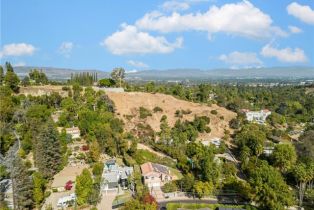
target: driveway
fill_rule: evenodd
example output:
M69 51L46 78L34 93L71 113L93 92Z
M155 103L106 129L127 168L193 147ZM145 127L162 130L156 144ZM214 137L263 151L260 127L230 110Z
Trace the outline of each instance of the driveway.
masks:
M112 210L112 204L114 200L117 195L117 192L116 191L112 192L108 191L106 194L106 192L102 192L102 195L101 202L97 205L97 209L100 210Z

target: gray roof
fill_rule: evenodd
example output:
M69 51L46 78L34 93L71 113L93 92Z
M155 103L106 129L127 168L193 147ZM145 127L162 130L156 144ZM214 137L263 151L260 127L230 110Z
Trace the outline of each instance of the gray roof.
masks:
M119 175L115 172L108 172L104 174L104 176L105 180L109 182L109 183L113 183L118 182Z
M105 164L108 165L112 165L116 163L116 160L114 159L111 159L107 160Z
M152 163L152 168L153 166L154 171L159 172L165 174L170 174L168 167L166 167L166 166L154 163Z

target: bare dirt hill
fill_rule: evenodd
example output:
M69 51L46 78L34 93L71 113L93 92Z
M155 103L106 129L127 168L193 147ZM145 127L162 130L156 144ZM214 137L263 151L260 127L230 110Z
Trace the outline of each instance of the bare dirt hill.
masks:
M214 104L210 106L190 102L178 99L172 96L163 94L156 94L137 92L111 93L107 93L110 98L115 103L117 115L126 123L126 130L131 131L139 123L144 123L150 125L154 131L160 131L160 120L163 115L166 115L170 126L172 127L179 118L175 116L176 110L190 110L191 114L184 114L181 119L192 121L195 115L198 116L207 116L211 119L209 125L212 131L211 132L200 135L199 140L207 140L216 137L223 138L225 129L233 132L229 127L229 121L236 117L236 113ZM143 107L151 111L152 116L149 116L145 119L140 119L139 114L139 107ZM155 107L159 107L164 111L154 113L153 110ZM211 113L212 110L217 110L217 115Z

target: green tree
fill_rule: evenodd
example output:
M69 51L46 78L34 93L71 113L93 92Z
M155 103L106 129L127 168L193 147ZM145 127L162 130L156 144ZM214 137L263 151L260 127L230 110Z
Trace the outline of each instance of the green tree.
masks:
M119 85L120 87L122 86L122 82L125 76L125 70L122 68L114 68L111 73L111 78L115 81L119 81Z
M298 193L299 206L302 207L303 203L303 201L306 190L307 183L311 181L313 178L313 172L306 164L302 163L297 163L299 164L296 164L293 170L293 174L297 183Z
M111 87L115 85L116 83L113 79L109 78L105 78L98 81L98 86L101 87Z
M21 84L25 87L30 85L30 80L28 76L25 76L22 81Z
M272 154L271 157L273 161L273 165L276 167L278 167L281 172L284 173L286 172L293 167L296 162L297 158L296 152L294 146L289 144L279 144L277 145L276 145Z
M253 200L263 209L284 209L285 206L291 206L294 202L292 192L287 185L284 180L280 173L274 168L272 166L268 165L266 161L259 161L257 166L250 171L249 183L253 186Z
M99 160L100 156L100 147L96 139L93 139L91 143L90 144L89 150L89 154L93 162L97 162Z
M4 81L5 85L9 87L12 91L16 93L19 92L19 87L18 85L20 81L18 77L15 73L13 69L13 68L10 63L7 62L6 64L6 68L7 70L6 74L4 78Z
M0 87L2 85L4 78L4 71L2 65L0 65Z
M93 180L91 174L88 169L84 169L80 175L76 177L76 180L75 193L77 197L77 204L80 205L86 204L88 200L89 196L92 191L93 187Z
M198 198L202 198L202 197L211 195L214 188L213 184L210 182L195 181L197 182L194 184L194 188L196 195Z
M19 157L16 157L13 163L13 168L11 176L12 176L12 181L14 200L14 205L16 209L33 209L33 185L31 177L28 174L27 169L22 161Z
M93 166L92 172L94 176L101 176L103 171L104 165L102 162L96 162Z
M57 131L52 122L48 122L47 124L43 125L38 136L36 144L35 157L35 163L38 168L40 173L46 178L50 178L59 171L61 166L62 166L62 158L60 142L58 138L59 136Z
M45 180L42 175L38 172L34 172L32 178L33 176L33 186L34 184L33 193L33 200L34 200L37 207L40 207L40 205L42 202L44 198L45 184Z
M245 146L249 148L250 149L252 153L251 154L258 156L262 154L265 140L266 140L266 133L258 126L260 125L252 124L247 124L236 136L236 141L238 145L240 148L241 149Z
M40 71L36 69L34 69L29 72L29 77L30 79L35 81L36 84L46 84L48 83L48 79L45 73L41 70Z

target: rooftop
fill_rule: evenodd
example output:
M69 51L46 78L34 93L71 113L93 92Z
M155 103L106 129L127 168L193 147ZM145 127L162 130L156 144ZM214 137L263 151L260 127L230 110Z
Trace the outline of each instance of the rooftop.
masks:
M170 173L170 171L168 167L163 165L149 162L142 164L141 167L142 174L145 174L153 172L167 174L169 175Z

